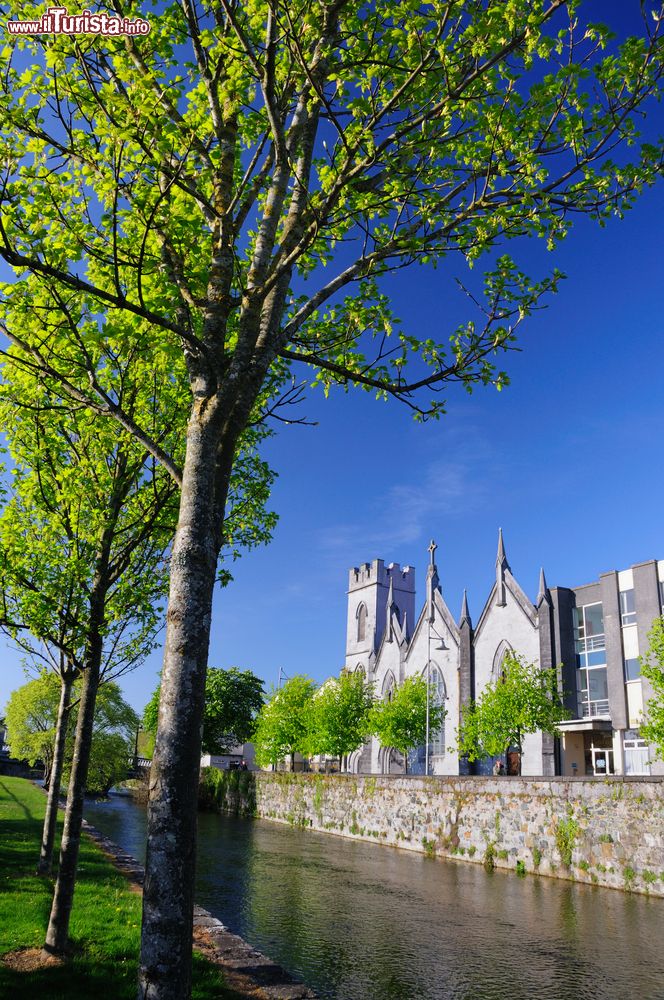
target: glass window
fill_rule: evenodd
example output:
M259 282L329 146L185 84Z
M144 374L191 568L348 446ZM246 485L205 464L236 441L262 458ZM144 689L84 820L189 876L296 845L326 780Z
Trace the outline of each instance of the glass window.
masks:
M574 609L575 645L577 656L577 666L581 669L600 666L606 664L605 649L605 639L603 631L603 612L601 602Z
M444 705L445 697L445 687L442 673L438 667L432 666L430 672L430 678L431 692L433 703L437 705ZM445 722L444 719L438 729L430 734L430 739L431 753L440 755L445 753Z
M360 642L365 640L366 634L366 624L367 610L365 604L360 604L357 611L357 641Z
M598 669L588 670L588 683L589 699L592 701L608 700L608 687L607 672L605 668L603 669Z
M396 685L394 676L390 671L385 678L382 689L382 696L383 700L390 702L392 701Z
M648 747L646 741L641 738L638 730L626 730L624 736L625 768L625 774L650 774L650 764Z
M627 681L636 680L640 675L640 658L636 657L637 658L627 658L624 660L625 680Z
M603 623L603 608L601 602L583 607L585 634L586 639L593 637L603 636L604 632Z
M663 611L664 609L664 581L659 580L659 589L660 605Z
M636 623L635 600L634 595L634 589L621 591L619 595L620 599L621 623L624 626Z
M608 685L606 667L589 669L580 669L578 677L581 705L581 713L583 717L609 716Z

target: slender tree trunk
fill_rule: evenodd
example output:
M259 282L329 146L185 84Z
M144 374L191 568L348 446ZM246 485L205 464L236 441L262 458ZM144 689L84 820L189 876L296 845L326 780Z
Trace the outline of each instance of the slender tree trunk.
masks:
M215 414L206 414L195 407L189 424L179 520L173 545L167 627L157 735L151 772L138 996L141 1000L186 1000L190 996L193 922L193 893L197 821L197 797L200 768L201 738L213 590L222 531L223 509L234 449L227 458L228 473L219 472L219 429L215 427Z
M44 948L47 953L61 955L67 952L70 916L73 900L83 814L84 796L90 757L96 697L99 684L100 666L102 645L100 633L97 629L93 641L92 654L86 658L75 738L74 752L65 813L65 818L60 852L58 873Z
M71 711L71 697L74 675L72 670L65 670L61 675L61 695L59 704L54 747L47 801L37 873L41 875L49 874L52 867L52 859L62 775L67 729Z
M43 760L44 767L44 771L43 784L44 789L48 791L50 787L51 770L52 762L49 757Z

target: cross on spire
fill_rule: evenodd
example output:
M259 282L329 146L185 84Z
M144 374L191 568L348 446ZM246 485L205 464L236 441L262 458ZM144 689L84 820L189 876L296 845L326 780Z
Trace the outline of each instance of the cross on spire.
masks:
M435 563L435 552L438 546L432 538L428 549L430 556L430 566L434 567Z

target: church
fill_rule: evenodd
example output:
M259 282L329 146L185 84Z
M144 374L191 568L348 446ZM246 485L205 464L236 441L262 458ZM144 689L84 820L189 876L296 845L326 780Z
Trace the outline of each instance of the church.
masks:
M542 667L558 667L563 698L570 718L560 724L558 737L539 732L524 737L521 758L521 774L530 776L632 774L663 774L664 765L638 733L645 705L653 693L648 681L640 675L640 656L648 649L647 635L664 602L664 560L639 563L627 570L603 573L598 581L575 588L548 586L542 570L534 604L520 586L509 565L502 534L499 530L494 583L479 618L473 625L465 593L457 620L443 597L435 559L436 543L429 545L425 603L417 610L414 568L377 559L349 571L345 670L363 672L378 697L384 699L409 676L429 676L433 698L447 709L442 728L430 734L428 770L425 746L413 751L408 758L408 772L447 775L491 772L493 760L479 761L471 766L455 751L461 708L499 678L503 659L511 651ZM402 755L372 739L347 759L350 772L376 774L403 773L405 764Z

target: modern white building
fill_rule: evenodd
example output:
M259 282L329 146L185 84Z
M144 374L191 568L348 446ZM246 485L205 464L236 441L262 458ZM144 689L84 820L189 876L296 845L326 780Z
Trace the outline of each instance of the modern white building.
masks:
M508 564L502 535L499 531L495 581L477 623L473 625L464 593L460 617L456 621L444 599L435 562L435 543L430 544L425 601L417 611L414 568L376 560L350 570L349 579L345 670L361 670L383 699L408 676L429 674L436 698L445 703L446 717L441 730L431 734L429 772L434 774L489 773L494 763L490 759L471 766L455 752L461 707L499 677L505 652L512 651L543 667L560 666L562 693L571 718L560 726L559 738L540 733L525 736L520 769L524 775L664 774L664 762L658 761L638 733L644 708L653 691L640 673L640 657L647 650L647 634L662 609L664 598L664 560L643 562L623 571L602 574L598 581L577 587L548 587L542 570L534 604L519 585ZM400 773L405 765L400 754L372 740L349 757L349 770L362 773ZM425 763L424 746L409 756L409 771L423 772Z

